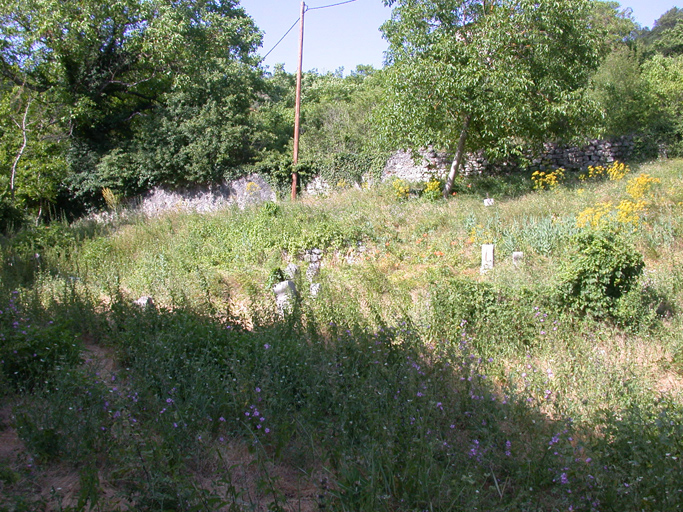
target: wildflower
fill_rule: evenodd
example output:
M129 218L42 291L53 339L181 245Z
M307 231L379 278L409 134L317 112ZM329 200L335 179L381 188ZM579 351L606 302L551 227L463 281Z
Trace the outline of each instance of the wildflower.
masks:
M219 419L219 422L224 422L226 421L224 417L221 416Z
M560 482L565 485L568 484L568 479L567 474L563 472L560 476Z
M264 343L264 349L268 350L268 348L269 350L271 346L270 345L266 343L265 345Z
M474 440L472 444L472 448L471 448L469 453L470 457L474 457L478 455L479 442L478 440Z

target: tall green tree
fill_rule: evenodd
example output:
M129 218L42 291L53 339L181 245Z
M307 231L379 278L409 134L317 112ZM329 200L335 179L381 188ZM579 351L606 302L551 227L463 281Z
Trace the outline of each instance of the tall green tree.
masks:
M315 175L321 175L330 183L345 182L349 184L360 181L363 175L377 167L383 156L374 145L371 112L379 102L383 89L380 73L371 66L360 65L345 77L342 69L324 74L312 71L303 74L302 80L301 143L298 171L303 181ZM272 180L284 188L291 183L292 139L294 128L294 111L296 76L285 72L282 67L277 67L266 79L266 85L258 100L254 118L257 128L255 140L258 151L256 169L271 175Z
M671 156L683 156L683 54L669 57L657 54L643 64L643 77L647 82L651 92L655 99L656 105L660 118L655 135L660 143L664 145Z
M666 57L674 56L683 54L683 9L675 7L673 7L656 20L652 29L644 29L640 35L640 41L644 47L644 53L647 58L656 53L658 53Z
M68 142L64 157L69 167L69 181L61 186L73 195L93 199L103 185L131 191L162 182L178 183L208 181L248 160L249 135L247 117L261 78L255 51L262 39L251 18L240 8L237 0L69 0L0 0L0 73L6 82L31 92L32 96L52 105L60 128Z
M262 75L255 52L261 41L261 36L251 20L235 1L195 1L186 0L165 3L157 8L146 29L142 50L156 66L154 77L162 76L164 81L158 86L153 107L130 120L132 137L106 155L98 166L96 175L105 183L126 189L143 190L159 184L176 185L214 182L234 177L240 166L248 162L251 156L252 128L250 122L250 111L262 86Z
M589 20L592 29L596 31L600 34L598 41L601 53L605 55L614 50L620 50L625 46L631 47L638 36L639 26L634 19L632 9L628 7L622 7L618 2L610 0L593 0L591 3L591 9Z
M394 7L391 19L381 28L390 44L387 101L382 115L391 137L413 148L429 144L456 151L444 193L448 197L466 150L485 148L496 155L510 154L524 142L569 135L579 127L578 96L598 62L597 32L590 26L591 2L584 0L386 0L385 4Z

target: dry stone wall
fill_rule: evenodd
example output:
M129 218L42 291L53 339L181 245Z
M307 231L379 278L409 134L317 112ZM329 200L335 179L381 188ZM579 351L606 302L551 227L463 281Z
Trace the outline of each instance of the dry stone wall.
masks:
M192 211L200 213L215 212L234 204L242 208L249 204L260 203L264 201L274 201L276 196L274 191L264 178L257 174L253 174L245 177L218 185L207 187L198 187L177 191L171 191L160 188L155 188L142 198L138 211L148 216L155 216L170 211Z
M629 159L634 149L633 137L623 137L615 140L592 140L580 147L562 145L555 143L546 143L542 152L536 155L529 155L533 169L544 171L560 168L576 170L598 165L609 165L615 161L624 161ZM444 177L448 173L452 160L452 155L429 148L421 151L421 161L415 162L410 151L398 151L388 160L383 173L383 181L396 177L412 182L427 181L433 176ZM489 162L482 152L467 154L463 167L463 175L488 175L503 174L519 171L521 167L513 162Z

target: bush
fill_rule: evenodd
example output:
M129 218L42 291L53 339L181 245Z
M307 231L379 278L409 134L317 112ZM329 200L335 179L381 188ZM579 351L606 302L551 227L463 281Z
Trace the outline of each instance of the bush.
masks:
M0 200L0 233L5 235L18 230L24 225L24 214L12 201L5 197L1 197Z
M617 319L621 300L637 285L644 268L643 256L616 231L609 229L582 231L573 238L575 257L561 269L558 293L560 302L570 309L597 318Z
M0 312L0 327L3 331L0 335L0 375L17 390L31 390L44 384L54 370L61 367L72 366L80 362L81 345L67 320L43 322L35 318L30 318L18 302L18 293L14 291L8 303Z

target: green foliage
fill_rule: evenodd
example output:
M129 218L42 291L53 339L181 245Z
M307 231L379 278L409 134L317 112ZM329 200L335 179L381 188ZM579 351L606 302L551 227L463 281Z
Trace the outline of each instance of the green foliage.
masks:
M7 235L13 232L19 231L22 227L26 219L21 209L17 207L15 203L8 198L0 195L0 234Z
M587 230L573 237L575 257L565 264L561 272L558 291L561 302L571 309L598 318L617 318L621 300L637 285L644 268L643 257L623 236L612 230Z
M262 79L254 52L260 43L260 33L236 1L182 1L173 3L126 0L105 5L91 0L77 0L66 3L55 0L10 0L0 5L0 37L4 42L0 54L6 82L1 85L9 95L0 108L26 112L30 136L21 160L24 183L18 188L34 201L54 201L59 192L67 191L82 202L98 203L103 186L128 195L163 182L173 185L219 180L249 160L251 129L248 114ZM2 134L6 160L18 151L22 133ZM24 92L18 97L6 84L16 84Z
M614 50L604 59L591 81L591 94L602 114L602 121L597 122L601 127L602 134L613 137L657 130L661 122L661 116L654 93L646 76L642 75L639 59L636 53L623 46Z
M432 302L430 324L434 336L438 339L459 340L465 332L472 338L479 351L486 353L489 347L485 346L491 338L498 340L511 350L524 350L542 340L553 327L553 316L557 319L557 313L551 309L548 298L541 293L537 294L528 289L514 290L504 287L497 287L487 283L479 283L464 279L452 278L432 286Z
M379 178L387 156L377 149L373 135L371 114L382 91L380 73L369 67L360 67L345 78L341 70L335 73L319 74L312 71L304 74L302 84L302 102L299 177L303 186L313 177L320 175L333 186L339 183L360 184L365 176ZM291 141L294 129L293 118L295 83L295 76L287 73L281 68L276 68L274 72L266 78L264 92L260 95L254 119L257 154L255 158L254 169L270 176L271 181L283 189L291 182Z
M602 49L601 53L606 54L611 51L623 49L627 45L631 47L638 34L637 30L638 26L635 21L633 15L633 10L629 7L622 7L618 2L610 0L609 1L595 0L591 6L591 26L598 29L602 32L599 44Z
M41 387L48 383L53 372L59 368L72 366L80 361L80 352L81 346L70 326L68 319L53 321L40 318L30 318L19 301L19 292L13 292L0 315L0 324L2 331L0 338L0 370L4 379L17 389L24 390L31 390L36 387Z
M467 150L483 149L497 156L511 155L519 148L520 140L546 140L552 136L568 137L582 129L580 91L597 62L597 32L588 29L590 2L563 1L543 2L520 0L499 2L386 0L385 4L394 6L392 17L383 27L384 36L389 40L391 65L387 70L387 102L383 104L380 114L386 143L421 147L431 144L453 150L462 135L467 136Z
M619 414L608 410L602 411L601 418L606 426L605 437L596 438L593 442L595 450L599 452L607 470L598 482L603 491L605 500L615 508L627 510L645 506L663 510L676 510L679 505L680 483L679 477L683 452L681 440L683 421L683 411L678 403L670 399L657 397L653 405L633 400ZM627 466L621 463L629 460ZM631 387L626 381L624 386Z
M683 9L677 7L673 7L655 21L653 28L643 30L640 35L639 40L644 47L645 54L648 58L655 54L659 54L665 57L675 56L683 54Z
M109 402L111 393L104 381L93 372L65 365L50 373L47 386L20 404L17 411L17 430L19 435L26 444L32 454L42 460L54 461L59 458L81 463L90 458L93 454L104 450L109 440L108 431L112 424L112 413Z
M683 154L683 55L668 58L660 55L656 55L643 64L643 75L651 90L658 108L661 113L661 118L657 140L667 144L671 156Z

